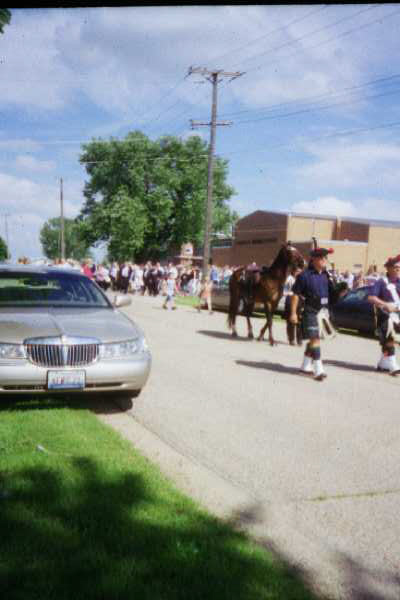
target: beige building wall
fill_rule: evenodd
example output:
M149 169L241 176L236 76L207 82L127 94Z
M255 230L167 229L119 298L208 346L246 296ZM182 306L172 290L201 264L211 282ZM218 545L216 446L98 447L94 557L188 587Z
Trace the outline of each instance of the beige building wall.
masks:
M333 268L343 271L348 270L354 272L365 270L365 266L367 257L367 243L352 243L340 242L333 240L320 240L320 247L331 248L335 251L327 257ZM310 241L295 243L295 247L300 251L307 263L309 260L309 255L313 245Z
M287 239L292 241L310 239L315 236L317 240L322 239L333 239L336 229L336 219L326 219L307 217L289 216L288 223Z
M214 263L219 266L227 264L236 266L248 264L254 261L260 265L270 265L278 253L282 245L289 240L299 249L307 261L312 244L311 239L315 235L319 244L326 247L333 247L335 251L331 257L336 269L356 271L361 270L366 271L372 265L376 265L379 272L384 270L383 266L388 257L400 253L400 227L379 226L367 223L357 223L349 219L324 218L289 215L264 211L257 211L239 220L236 227L231 248L213 248L212 253Z
M379 272L384 270L384 264L389 257L396 255L400 253L400 228L382 227L371 225L369 228L369 245L367 261L368 262L367 267L371 265L376 265Z

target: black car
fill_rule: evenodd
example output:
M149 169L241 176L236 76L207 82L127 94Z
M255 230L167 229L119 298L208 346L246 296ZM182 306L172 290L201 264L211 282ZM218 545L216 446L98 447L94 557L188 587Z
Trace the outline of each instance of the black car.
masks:
M356 330L362 333L371 335L375 335L375 328L376 330L374 307L367 299L372 292L372 286L365 286L357 289L348 291L338 302L331 307L331 318L333 325L337 328L342 328Z

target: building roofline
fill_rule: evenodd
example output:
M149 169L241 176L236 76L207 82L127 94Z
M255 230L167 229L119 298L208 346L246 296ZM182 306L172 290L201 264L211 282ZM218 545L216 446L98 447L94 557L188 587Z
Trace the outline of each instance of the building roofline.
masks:
M368 246L368 242L357 241L347 240L333 240L331 239L327 240L323 240L319 239L318 244L323 247L326 245L332 246L343 245L353 245ZM313 240L307 239L305 240L291 240L293 245L306 243L311 245Z
M298 217L311 219L338 220L349 222L382 227L391 227L400 228L400 221L396 221L375 219L365 219L348 216L306 213L287 211L279 211L257 210L243 217L239 221L257 213L270 214L291 217Z

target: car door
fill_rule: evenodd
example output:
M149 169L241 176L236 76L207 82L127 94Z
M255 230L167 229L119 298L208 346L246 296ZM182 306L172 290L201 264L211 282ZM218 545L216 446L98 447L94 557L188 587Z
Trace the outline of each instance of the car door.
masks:
M373 307L367 300L368 296L371 292L371 287L365 287L350 291L332 307L332 316L335 326L345 328L357 330L365 332L374 332L374 311Z

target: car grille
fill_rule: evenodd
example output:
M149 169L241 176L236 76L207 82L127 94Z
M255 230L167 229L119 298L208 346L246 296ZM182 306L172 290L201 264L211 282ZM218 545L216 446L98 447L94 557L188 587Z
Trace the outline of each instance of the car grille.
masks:
M30 360L36 365L44 367L62 367L66 366L75 367L92 364L98 357L99 353L99 344L79 344L73 345L39 344L27 344L27 353Z

